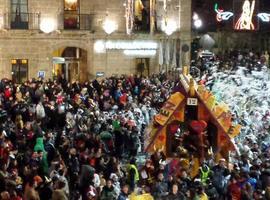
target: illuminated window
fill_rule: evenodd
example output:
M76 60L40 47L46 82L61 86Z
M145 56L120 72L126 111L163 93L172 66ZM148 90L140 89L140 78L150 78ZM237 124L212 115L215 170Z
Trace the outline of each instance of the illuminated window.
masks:
M13 59L11 60L12 68L12 78L13 82L17 83L21 83L27 81L28 77L28 60L26 59Z
M28 0L11 0L11 28L14 29L28 29L29 16L28 15Z
M64 0L64 29L79 29L80 27L80 9L79 0Z

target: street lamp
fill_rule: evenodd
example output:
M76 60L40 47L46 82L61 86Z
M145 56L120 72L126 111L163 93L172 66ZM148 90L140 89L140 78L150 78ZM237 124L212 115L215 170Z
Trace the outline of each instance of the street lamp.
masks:
M196 29L199 29L203 24L201 19L198 19L194 21L194 25Z
M203 23L199 16L195 11L192 18L193 18L193 24L196 29L202 28L200 27L204 24Z
M176 31L177 29L177 25L175 21L173 20L167 20L169 21L164 20L163 19L161 28L164 33L169 36L170 35Z
M43 18L41 21L40 26L40 30L45 33L47 33L47 34L52 32L56 30L56 21L52 18Z
M103 24L103 30L109 35L113 33L113 32L117 30L118 26L116 22L112 20L108 19L106 19Z

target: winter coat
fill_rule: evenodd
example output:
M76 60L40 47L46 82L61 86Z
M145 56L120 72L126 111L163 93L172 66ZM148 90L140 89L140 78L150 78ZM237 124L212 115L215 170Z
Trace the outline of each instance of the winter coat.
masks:
M54 190L52 196L52 200L68 200L67 196L65 194L64 190L58 189L56 190Z
M118 198L117 200L127 200L128 199L128 195L127 195L123 193L121 193Z
M171 193L166 196L166 200L186 200L186 198L182 193L174 194Z
M154 186L153 191L153 195L155 198L156 199L161 198L161 199L165 197L167 195L168 189L168 184L164 181L158 181Z
M101 193L100 200L116 200L117 198L116 191L115 193L114 187L109 188L106 186L105 186L102 191Z

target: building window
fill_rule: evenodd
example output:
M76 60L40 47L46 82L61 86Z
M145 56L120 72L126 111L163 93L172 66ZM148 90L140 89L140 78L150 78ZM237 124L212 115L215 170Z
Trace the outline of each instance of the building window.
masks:
M26 59L13 59L11 60L12 68L12 81L16 83L20 83L24 82L28 80L28 60Z
M64 0L64 29L80 29L80 9L79 0Z
M28 0L11 0L11 29L28 29L29 16L28 15Z

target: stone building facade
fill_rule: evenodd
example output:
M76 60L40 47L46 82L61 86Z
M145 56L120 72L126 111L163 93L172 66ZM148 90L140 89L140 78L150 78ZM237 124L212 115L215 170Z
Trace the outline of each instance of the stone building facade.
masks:
M180 45L178 49L180 57L178 61L180 66L187 64L189 59L189 52L182 53L183 45L190 45L191 17L191 1L187 0L169 0L171 1L156 0L155 9L161 8L167 1L167 12L172 15L176 23L177 28L172 35L167 35L161 31L147 32L133 31L129 36L126 32L126 7L130 0L77 0L78 12L74 13L68 14L72 18L76 14L78 27L70 29L64 27L71 21L65 21L65 1L71 2L75 0L20 0L26 2L27 6L18 6L18 0L0 0L0 78L12 78L23 82L22 78L14 77L23 71L21 76L26 76L26 79L35 78L39 75L48 78L52 78L57 72L55 71L60 69L63 74L74 80L79 78L82 81L93 78L96 76L108 76L114 74L123 74L138 73L138 60L144 60L149 57L144 55L134 56L127 56L123 54L123 48L106 49L106 52L98 53L95 50L95 43L100 40L107 42L127 41L131 42L142 41L153 41L159 44L163 41L175 40L180 41ZM150 56L147 60L148 74L160 70L158 58L158 53L160 46L157 47L155 56ZM105 33L102 27L106 19L117 22L117 30L110 34ZM46 33L40 29L42 21L46 19L51 19L49 26L56 26L53 31ZM15 27L20 25L23 17L27 23L26 27ZM66 48L75 49L75 54L68 52L65 55ZM63 57L67 58L63 61L59 62L54 60ZM156 17L160 14L155 11Z

